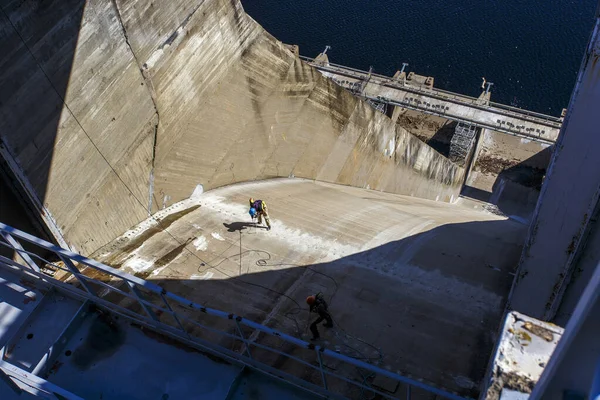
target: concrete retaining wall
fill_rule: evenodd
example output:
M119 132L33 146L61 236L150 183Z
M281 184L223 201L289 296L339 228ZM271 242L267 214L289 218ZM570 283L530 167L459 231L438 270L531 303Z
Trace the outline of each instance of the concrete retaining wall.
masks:
M160 206L189 197L198 183L208 189L242 181L290 175L435 199L450 201L457 193L462 170L378 113L298 59L284 47L266 35L262 35L247 48L240 60L218 84L208 100L200 107L189 111L178 121L185 131L174 133L178 140L159 139L157 150L156 189L162 199L169 199Z
M467 180L464 194L497 205L504 213L529 219L535 207L543 179L554 146L492 131L486 129L482 131L479 141L477 154Z
M22 3L0 2L4 14L0 14L0 122L4 157L12 160L12 172L30 192L39 210L51 215L55 227L76 250L89 254L156 210L188 197L199 183L207 189L242 181L292 175L450 202L459 193L463 170L302 62L245 14L238 1L204 0L179 0L162 4L136 0L73 0Z
M134 58L127 44L115 10L110 1L68 1L0 2L3 11L0 15L0 131L4 149L3 156L16 162L18 170L12 172L28 185L39 208L45 208L52 216L56 227L76 249L87 253L111 240L114 236L147 216L147 210L138 202L147 203L154 133L154 107Z
M597 222L600 211L600 170L598 166L597 147L600 143L598 134L600 91L600 19L598 19L581 66L565 119L548 172L523 251L509 304L511 308L535 317L560 323L566 323L573 312L577 301L598 265L600 253L597 249L599 239Z

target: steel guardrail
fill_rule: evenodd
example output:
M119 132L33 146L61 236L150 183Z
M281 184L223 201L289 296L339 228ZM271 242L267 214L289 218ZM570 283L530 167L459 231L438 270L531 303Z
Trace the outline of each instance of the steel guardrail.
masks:
M203 306L166 290L160 286L65 249L0 222L0 245L10 248L23 259L36 260L39 264L37 269L26 262L19 262L0 255L0 265L15 268L28 275L36 277L60 290L65 290L83 299L87 299L118 313L192 345L218 353L226 359L235 359L251 367L322 396L345 397L347 393L334 393L328 386L329 379L334 378L345 382L349 385L387 398L398 398L391 394L383 392L368 384L366 378L361 382L353 378L336 373L326 366L325 360L335 360L345 365L364 371L369 375L376 374L387 377L405 385L409 397L412 389L419 389L451 400L465 400L461 396L408 377L395 373L366 362L337 352L320 345L316 345L250 320L238 315ZM319 373L322 381L318 384L284 371L279 370L252 357L252 349L260 349L285 357ZM251 339L244 332L243 327L286 342L313 355L309 359L303 359ZM243 348L243 352L237 353L218 345L192 335L186 325L208 331L238 342ZM233 333L203 324L175 310L174 305L189 310L199 311L199 315L208 315L230 323L234 325ZM96 291L95 286L117 293L136 302L144 313L137 313L111 301ZM50 277L39 270L44 264L68 273L81 284L81 288ZM55 254L64 264L49 261L33 252L25 250L20 244L21 240ZM109 276L116 281L105 282L86 275L78 266L85 266ZM157 313L170 314L176 322L171 326L158 320ZM147 291L161 299L160 306L147 298L143 291ZM113 283L123 285L128 291L122 290Z

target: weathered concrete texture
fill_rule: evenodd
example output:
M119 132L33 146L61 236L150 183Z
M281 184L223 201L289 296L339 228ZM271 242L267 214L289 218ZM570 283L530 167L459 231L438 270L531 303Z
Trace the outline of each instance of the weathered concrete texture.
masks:
M526 220L530 219L536 204L552 151L554 147L550 145L488 130L483 130L478 142L476 157L469 173L464 194L495 205L505 214L518 216Z
M402 130L301 61L245 14L239 1L200 0L159 3L129 0L20 2L3 0L0 18L0 83L0 128L5 146L1 155L15 162L11 172L31 193L37 208L51 214L65 240L84 255L102 246L155 210L188 197L199 183L210 189L235 182L292 175L448 201L458 196L463 171Z
M600 394L598 362L600 358L600 343L598 339L600 335L600 268L596 267L589 280L582 294L580 291L580 300L566 326L565 331L553 355L532 394L533 399L543 398L553 400L563 398L565 391L581 398L597 398Z
M203 89L205 84L196 83L212 73L214 65L220 65L219 72L224 75L206 83L211 93L206 97L190 94L189 82L172 82L177 69L172 67L152 75L164 129L160 131L157 149L156 194L162 206L188 197L199 183L207 189L237 182L274 177L296 176L448 201L457 196L463 171L403 131L397 129L389 119L379 114L301 61L283 45L263 32L256 36L255 23L244 14L230 12L234 24L224 26L225 34L237 37L239 31L255 36L254 40L239 40L239 46L196 61L195 68L197 75L192 83ZM180 42L174 56L163 55L167 64L177 65L184 61L174 59L176 53L186 52L192 40ZM198 40L202 45L199 54L209 53L210 40ZM214 6L220 2L211 2L205 18L218 11ZM174 119L167 132L167 118ZM181 97L189 96L189 102L181 102ZM163 113L163 104L170 105Z
M49 210L70 244L84 253L94 250L147 215L142 204L147 204L149 178L154 135L154 107L134 58L127 44L115 9L110 1L85 2L81 0L36 2L18 2L5 0L1 3L0 26L0 129L6 149L5 157L12 157L20 167L20 171L12 171L21 181L30 183L39 204Z
M395 107L393 120L396 120L398 124L445 156L449 155L450 142L454 133L456 122L440 117L431 115L427 115L416 111Z
M523 220L529 220L537 202L541 186L554 146L485 129L480 134L474 157L462 194L495 205L504 214L518 217ZM453 136L456 123L440 117L427 115L414 111L397 109L394 113L398 118L397 123L444 155L449 155L450 142Z
M516 312L511 312L507 314L491 367L489 380L486 384L485 400L497 400L502 397L502 392L508 389L521 393L530 394L539 379L563 334L564 330L558 326L534 319Z
M151 218L95 254L100 260L147 279L201 304L235 313L306 339L307 310L304 301L307 295L322 291L330 302L330 308L337 325L332 331L320 328L324 344L356 357L364 357L390 370L412 375L465 394L476 395L490 355L524 233L523 225L493 215L454 205L367 190L296 179L234 185L207 192L194 201L188 200L158 214L159 225ZM273 229L269 231L251 224L247 206L248 196L264 199L268 203ZM286 361L268 358L267 362L285 369L296 367ZM383 358L379 359L377 348L381 348Z
M568 289L572 277L582 276L582 267L598 265L585 257L597 257L592 241L585 245L589 238L596 235L599 206L599 190L600 174L597 151L600 140L598 133L600 93L600 24L597 20L594 32L580 71L561 133L542 190L541 196L522 256L510 304L513 309L541 319L552 320L560 307L564 319L573 311L561 306L563 295ZM573 289L581 290L581 284L576 284Z

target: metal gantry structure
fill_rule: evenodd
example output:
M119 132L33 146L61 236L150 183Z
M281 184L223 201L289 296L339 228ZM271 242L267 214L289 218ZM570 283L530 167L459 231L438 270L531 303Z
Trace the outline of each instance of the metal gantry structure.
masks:
M318 63L313 58L300 56L300 58L319 70L328 74L334 81L358 96L366 100L371 100L376 103L384 103L388 106L396 106L445 118L454 121L467 123L477 127L483 128L527 139L552 145L556 141L547 137L550 130L560 129L562 122L561 118L543 114L493 102L488 102L480 104L478 99L450 92L436 88L426 88L407 85L397 81L390 77L374 73L372 69L365 71L328 62L326 66ZM407 93L406 97L393 99L381 96L373 97L365 93L364 89L370 81L388 88L400 90ZM453 114L447 104L465 106L475 110L479 110L493 113L496 119L487 121L471 118L467 116ZM516 120L524 122L515 124L511 120ZM491 82L487 86L486 93L490 90Z
M364 398L365 394L378 395L384 398L397 398L398 394L385 392L371 385L367 377L378 375L391 379L403 385L404 391L402 398L410 399L411 395L419 392L454 400L464 400L461 396L432 386L415 379L400 375L366 362L300 339L235 314L203 306L166 290L158 285L128 274L76 253L67 250L0 222L0 245L13 251L13 259L0 255L0 274L4 268L24 275L69 296L91 303L98 307L177 340L185 344L217 356L224 360L239 363L324 398ZM2 361L0 365L0 377L4 379L15 379L33 387L49 387L54 391L54 385ZM273 357L286 360L300 368L278 368L269 364ZM68 275L59 280L43 272L43 268L49 266ZM60 389L56 398L77 398ZM126 299L135 306L126 307L114 298ZM336 363L335 370L327 366ZM25 250L23 244L31 250Z
M459 165L464 166L473 149L477 132L477 128L472 125L460 122L456 125L454 134L451 140L449 156L450 160Z

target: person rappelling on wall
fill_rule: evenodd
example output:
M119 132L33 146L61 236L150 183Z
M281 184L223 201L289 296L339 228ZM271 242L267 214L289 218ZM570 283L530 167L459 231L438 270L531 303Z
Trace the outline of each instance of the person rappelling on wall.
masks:
M252 198L250 198L249 201L250 208L249 213L254 221L255 216L258 218L258 224L262 224L262 218L264 217L267 228L267 231L271 229L270 219L269 217L266 203L262 200L255 200Z
M320 335L316 325L324 320L327 322L322 326L329 328L334 327L332 318L328 310L328 306L326 302L323 297L323 294L320 292L313 296L312 295L307 297L306 302L310 308L310 312L318 313L319 317L310 325L310 329L313 336L311 339L313 341L318 340L320 337Z

